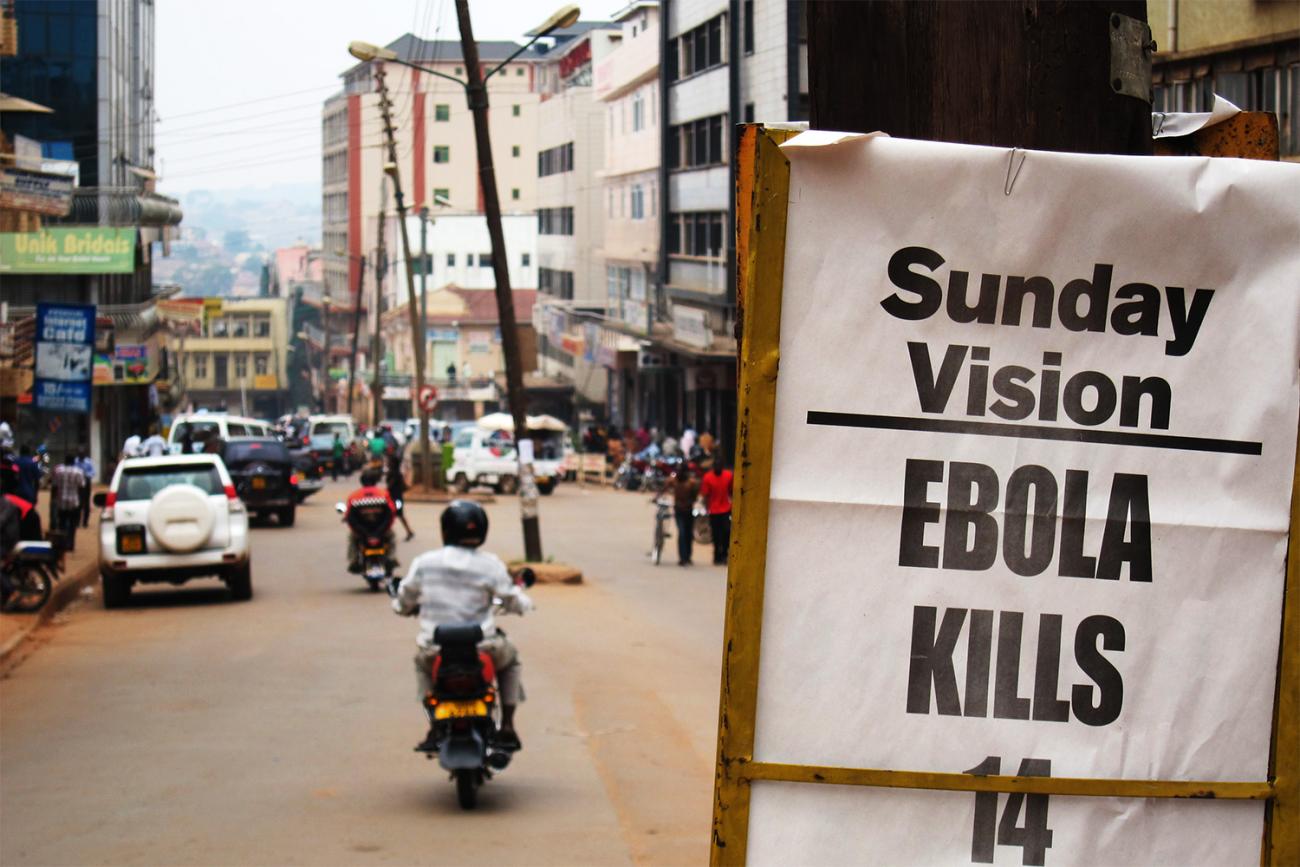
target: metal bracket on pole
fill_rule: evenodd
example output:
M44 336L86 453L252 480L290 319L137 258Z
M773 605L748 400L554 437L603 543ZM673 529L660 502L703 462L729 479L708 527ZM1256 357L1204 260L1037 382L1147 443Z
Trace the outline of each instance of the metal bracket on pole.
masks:
M1149 104L1153 101L1151 81L1152 59L1157 46L1147 23L1123 14L1113 13L1109 18L1110 50L1110 84L1113 92L1139 99Z

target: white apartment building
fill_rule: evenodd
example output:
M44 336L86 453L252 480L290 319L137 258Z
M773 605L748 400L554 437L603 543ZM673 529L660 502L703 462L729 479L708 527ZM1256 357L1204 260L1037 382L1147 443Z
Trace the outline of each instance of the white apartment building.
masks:
M490 237L485 216L474 214L444 214L437 210L431 212L422 234L420 217L408 217L408 229L415 261L416 297L420 298L423 281L430 293L449 285L464 289L495 289L495 282ZM537 220L532 214L508 214L502 220L511 289L535 289L537 284ZM395 271L385 289L386 309L407 302L405 263L399 258L391 261ZM428 278L422 281L420 261L422 247L424 265L428 270Z
M659 59L660 37L658 3L650 0L632 3L614 16L620 28L605 59L595 67L594 92L605 108L604 145L605 162L600 175L605 216L603 257L609 318L640 334L649 334L652 297L659 255L659 180L660 152Z
M572 384L580 400L603 405L606 399L606 374L587 350L585 330L573 311L593 310L603 314L606 308L606 281L601 253L606 219L599 171L603 168L605 149L605 107L593 94L593 69L612 49L617 28L609 22L581 22L553 34L557 41L538 68L537 89L539 93L537 147L538 302L533 313L539 336L538 368L542 376Z
M633 418L677 433L686 426L715 433L725 453L730 453L735 433L735 341L734 130L737 123L805 120L808 107L804 15L802 0L661 0L662 41L660 82L664 127L661 175L661 243L659 309L666 311L668 321L654 331L658 352L652 354L642 401Z
M397 64L373 61L357 63L343 73L344 90L326 100L322 109L323 176L322 183L324 281L326 292L333 298L353 298L360 280L364 299L374 298L381 211L394 220L395 199L392 185L382 170L388 159L375 74L377 67L385 71L395 132L400 178L408 214L415 215L425 206L436 219L455 214L481 214L483 209L473 119L460 84ZM541 54L529 49L488 79L493 158L502 209L505 214L533 214L535 208L537 111L536 70ZM408 34L386 45L401 58L464 81L465 69L459 41L427 41ZM398 233L386 231L386 299L392 299L402 263ZM508 57L520 46L510 41L479 41L479 53L486 72ZM366 303L368 332L385 310ZM434 200L450 202L449 208L435 207Z

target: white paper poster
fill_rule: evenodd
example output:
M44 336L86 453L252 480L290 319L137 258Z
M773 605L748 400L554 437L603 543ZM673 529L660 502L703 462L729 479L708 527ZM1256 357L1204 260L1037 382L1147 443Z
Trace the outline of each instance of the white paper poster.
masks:
M872 137L804 134L783 146L792 163L755 748L756 761L861 768L1145 780L1263 781L1267 776L1297 420L1300 348L1300 166L1229 159L1116 157L1019 151L1009 196L1008 150ZM1260 802L1202 802L910 791L755 781L748 852L752 863L1258 864L1264 807Z

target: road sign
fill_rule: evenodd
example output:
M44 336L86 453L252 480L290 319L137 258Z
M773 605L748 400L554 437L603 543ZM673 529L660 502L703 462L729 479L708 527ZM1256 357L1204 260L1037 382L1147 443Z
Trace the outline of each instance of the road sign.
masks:
M712 858L717 863L848 863L1220 863L1258 860L1262 835L1276 864L1297 861L1295 787L1296 690L1278 670L1293 671L1300 651L1296 547L1287 568L1288 524L1294 532L1300 297L1281 288L1300 281L1291 245L1300 232L1300 170L1273 163L1025 152L817 132L785 146L753 127L744 129L738 166L742 432L728 596ZM1243 248L1237 239L1254 228L1273 241ZM1160 220L1137 218L1154 201Z
M437 390L435 386L431 385L424 385L418 396L419 405L422 411L426 412L432 412L436 406L437 402Z

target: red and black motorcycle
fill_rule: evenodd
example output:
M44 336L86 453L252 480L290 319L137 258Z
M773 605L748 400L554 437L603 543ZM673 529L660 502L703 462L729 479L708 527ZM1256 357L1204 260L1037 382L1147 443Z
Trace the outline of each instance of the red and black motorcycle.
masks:
M384 497L369 497L352 501L347 505L337 502L335 510L344 515L344 520L354 537L355 553L353 562L349 564L349 571L361 574L372 592L378 592L391 580L396 563L395 552L391 543L391 529L397 514Z

